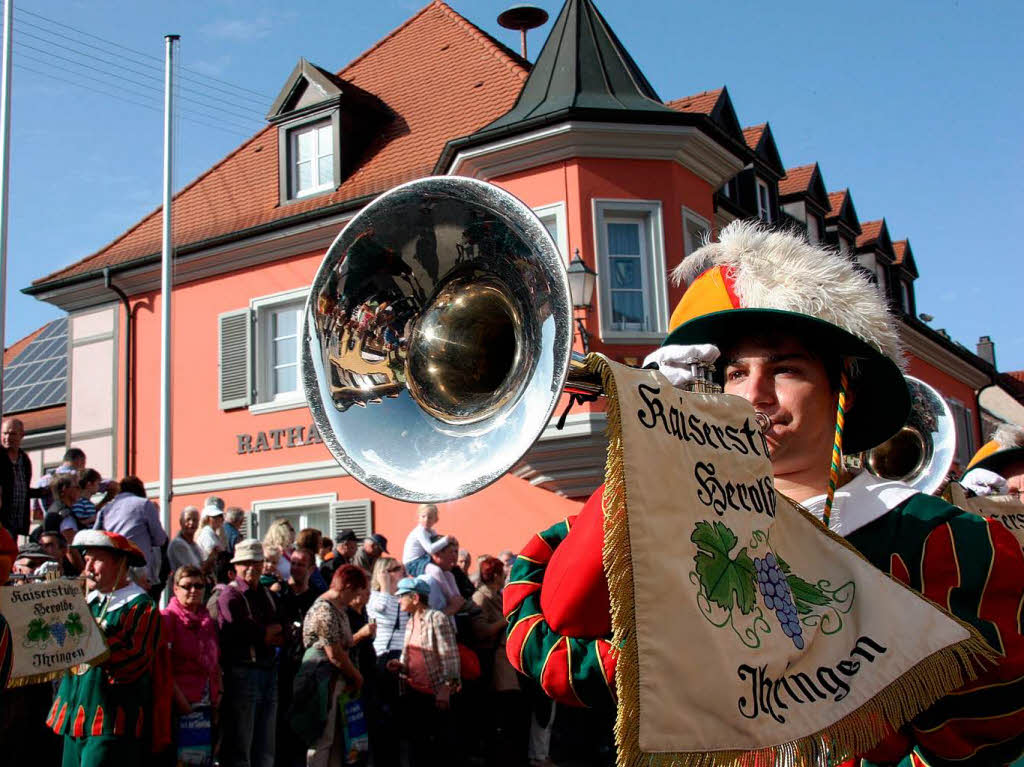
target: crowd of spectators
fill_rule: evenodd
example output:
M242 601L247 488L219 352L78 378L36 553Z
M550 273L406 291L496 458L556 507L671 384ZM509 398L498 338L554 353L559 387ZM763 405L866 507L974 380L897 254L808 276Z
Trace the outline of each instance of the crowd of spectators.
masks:
M15 577L82 574L84 568L80 547L70 545L79 531L96 529L121 534L145 554L146 565L131 568L131 579L156 600L163 594L161 645L166 649L173 686L171 733L207 733L205 752L200 742L196 763L287 767L342 764L411 765L453 764L548 765L553 716L551 703L512 667L506 656L502 592L514 555L509 551L473 558L453 534L438 533L438 508L422 504L399 557L391 554L387 538L375 532L362 539L353 530L341 530L332 538L313 528L295 531L287 518L274 519L261 540L243 537L245 512L215 496L180 510L176 535L170 540L142 483L136 476L108 482L87 466L84 452L72 448L46 482L30 486L31 465L20 449L19 424L7 420L2 430L3 525L23 541L14 564ZM60 740L41 727L49 700L33 685L19 693L18 721L41 717L35 725L38 753L60 753ZM180 741L156 760L181 764ZM6 701L0 716L14 716Z

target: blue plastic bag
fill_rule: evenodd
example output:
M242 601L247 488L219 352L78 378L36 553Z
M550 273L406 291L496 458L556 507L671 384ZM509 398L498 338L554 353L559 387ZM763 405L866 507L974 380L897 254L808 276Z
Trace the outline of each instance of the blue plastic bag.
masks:
M369 750L367 724L362 703L358 694L351 694L346 691L342 691L338 698L341 715L343 719L342 729L345 739L345 764L358 764Z

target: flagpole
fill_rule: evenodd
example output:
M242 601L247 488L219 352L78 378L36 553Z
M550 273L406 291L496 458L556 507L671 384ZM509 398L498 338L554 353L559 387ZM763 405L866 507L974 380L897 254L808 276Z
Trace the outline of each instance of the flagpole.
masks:
M160 509L165 530L171 530L171 517L170 504L172 493L172 432L170 416L171 404L171 310L172 262L173 110L173 68L174 46L179 39L179 35L165 35L165 103L163 170L163 209L161 288L161 378L160 401Z
M3 21L3 60L0 91L0 158L0 347L6 349L5 325L7 280L8 221L9 213L9 176L12 52L12 32L13 0L4 0ZM2 413L4 387L2 362L0 365L0 413Z

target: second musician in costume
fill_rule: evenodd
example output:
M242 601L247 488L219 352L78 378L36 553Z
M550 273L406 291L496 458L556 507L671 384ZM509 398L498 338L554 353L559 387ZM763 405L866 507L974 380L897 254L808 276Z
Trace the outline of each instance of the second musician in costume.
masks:
M161 624L159 609L147 593L129 578L129 567L145 567L146 560L139 548L127 538L116 533L87 529L76 534L72 545L84 555L86 574L97 586L86 596L91 614L104 633L110 655L101 663L68 674L62 679L46 724L64 738L63 767L142 764L144 757L152 752L154 717L156 670Z

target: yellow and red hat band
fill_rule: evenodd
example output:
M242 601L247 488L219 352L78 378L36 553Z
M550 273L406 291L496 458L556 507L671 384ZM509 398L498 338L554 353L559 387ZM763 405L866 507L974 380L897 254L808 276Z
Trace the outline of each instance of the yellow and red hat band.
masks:
M735 292L732 268L724 266L715 266L699 275L688 287L675 309L670 319L669 332L694 319L711 313L741 308L741 304Z

